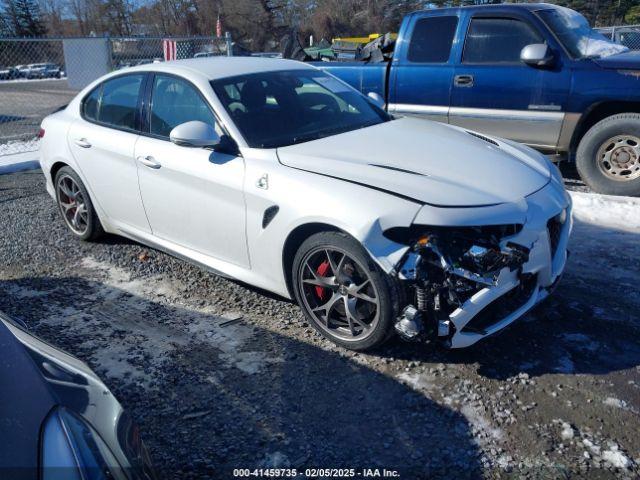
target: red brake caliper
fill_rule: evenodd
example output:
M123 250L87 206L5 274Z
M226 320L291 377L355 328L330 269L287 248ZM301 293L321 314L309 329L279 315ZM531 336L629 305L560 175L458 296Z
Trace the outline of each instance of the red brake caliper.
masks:
M318 275L324 277L327 273L330 267L329 261L325 260L319 266L316 271ZM315 288L316 294L320 300L324 300L325 290L326 290L324 287L316 286Z

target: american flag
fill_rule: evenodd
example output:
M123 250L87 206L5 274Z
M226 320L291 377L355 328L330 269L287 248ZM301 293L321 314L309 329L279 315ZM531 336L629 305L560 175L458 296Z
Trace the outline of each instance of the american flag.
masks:
M222 24L220 19L220 15L218 14L216 25L216 36L218 37L222 37Z
M175 40L165 39L163 41L163 46L164 60L166 61L177 60L177 43Z

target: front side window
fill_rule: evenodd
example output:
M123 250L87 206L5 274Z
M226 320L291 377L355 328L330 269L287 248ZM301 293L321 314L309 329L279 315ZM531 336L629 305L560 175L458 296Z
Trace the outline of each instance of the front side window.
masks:
M463 63L520 63L521 50L529 44L544 43L544 40L537 31L527 23L516 19L508 18L473 18L469 27L463 53Z
M100 98L97 116L98 122L108 126L132 130L136 129L136 113L139 94L143 79L143 74L139 75L128 75L107 80L102 86L102 93Z
M444 63L448 62L458 22L458 17L454 16L438 16L419 19L416 23L410 41L408 55L408 60L412 62L421 63Z
M198 120L213 126L217 127L214 115L207 104L194 87L186 81L176 77L161 75L155 75L152 96L150 122L150 133L157 136L168 137L173 128L183 123Z
M326 73L312 69L264 72L220 79L211 82L214 91L250 146L256 148L274 148L309 141L374 125L390 120L389 116L354 89Z

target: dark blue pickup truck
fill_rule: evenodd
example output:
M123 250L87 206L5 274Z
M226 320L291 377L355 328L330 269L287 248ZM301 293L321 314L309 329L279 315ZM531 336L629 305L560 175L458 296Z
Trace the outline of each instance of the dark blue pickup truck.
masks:
M415 115L460 126L480 132L521 142L558 158L575 159L581 178L597 192L640 196L640 52L630 52L626 47L615 44L590 28L585 18L573 10L548 4L504 4L418 11L405 17L390 61L372 62L321 62L317 65L367 94L376 93L390 112L402 115Z

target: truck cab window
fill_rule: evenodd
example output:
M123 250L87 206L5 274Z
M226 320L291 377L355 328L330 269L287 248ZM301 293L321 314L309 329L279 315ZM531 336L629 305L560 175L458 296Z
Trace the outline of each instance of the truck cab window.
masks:
M544 38L528 24L523 21L511 18L473 18L469 27L463 53L463 63L519 63L521 50L529 44L544 43Z
M417 20L409 43L408 60L412 62L421 63L446 63L449 59L452 45L458 22L458 17L454 16L436 16L434 17L428 17Z

